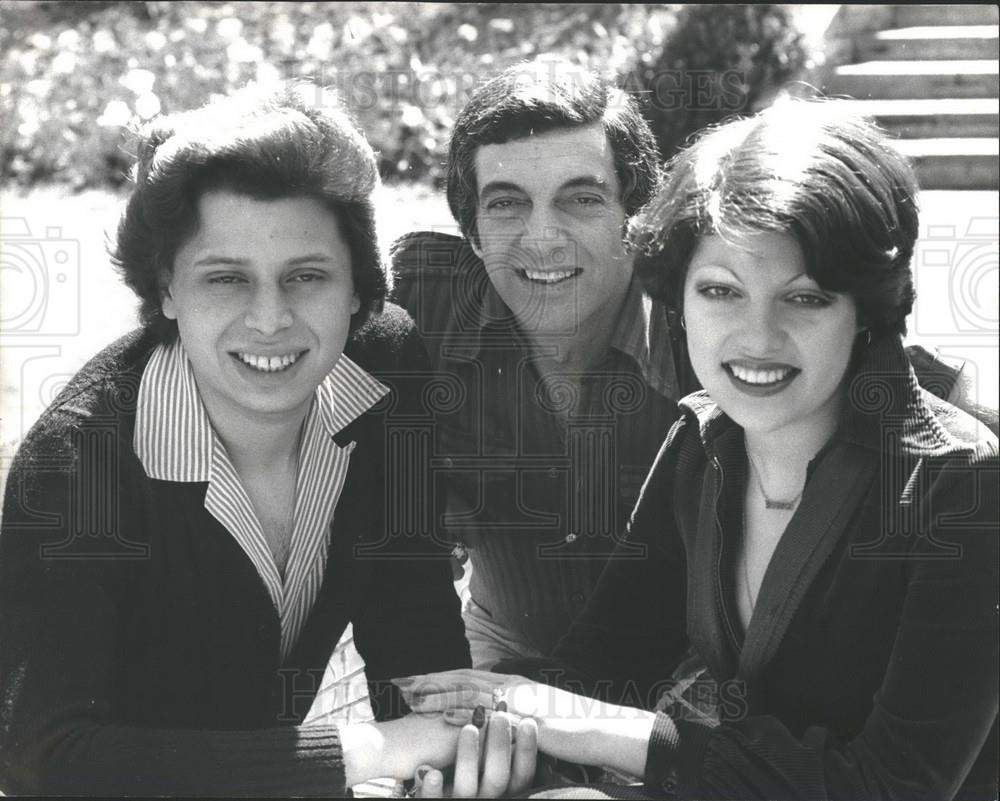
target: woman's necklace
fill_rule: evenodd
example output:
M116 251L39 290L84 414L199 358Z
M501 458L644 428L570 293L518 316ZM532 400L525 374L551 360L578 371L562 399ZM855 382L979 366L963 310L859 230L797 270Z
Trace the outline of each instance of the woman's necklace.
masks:
M744 540L743 545L743 555L742 564L743 570L744 588L749 610L748 619L753 613L755 606L755 599L752 592L749 573L750 549L749 544L748 529L746 521L746 517L744 514L743 527Z
M791 501L785 501L769 498L764 488L758 472L751 462L750 466L761 495L765 503L765 508L774 510L791 511L795 509L804 492L804 487Z

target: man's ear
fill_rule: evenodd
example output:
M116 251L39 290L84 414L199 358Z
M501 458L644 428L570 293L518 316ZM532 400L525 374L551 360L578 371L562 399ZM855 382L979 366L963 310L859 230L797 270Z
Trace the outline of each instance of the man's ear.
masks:
M160 287L160 300L162 313L167 318L173 320L177 320L177 314L175 305L171 293L169 284L165 284Z

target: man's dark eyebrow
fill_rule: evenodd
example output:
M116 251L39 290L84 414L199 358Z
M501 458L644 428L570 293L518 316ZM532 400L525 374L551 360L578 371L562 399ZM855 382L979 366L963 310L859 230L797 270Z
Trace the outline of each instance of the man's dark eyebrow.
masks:
M246 264L246 260L238 258L216 255L209 253L195 261L193 266L197 267L204 266L240 266Z
M239 267L247 264L249 260L240 258L210 254L207 254L194 262L194 266L198 267L205 266L230 266ZM296 266L301 264L324 263L328 263L332 260L329 256L321 253L313 253L292 258L286 263L290 266Z
M480 196L495 192L516 192L524 194L524 190L518 185L512 182L504 181L491 181L484 186L480 192Z
M564 190L582 188L593 188L605 191L610 191L611 187L609 182L601 176L596 175L594 176L582 176L570 179L563 184L561 188Z
M560 190L569 190L581 188L595 189L606 192L611 191L611 185L606 179L598 175L573 177L561 185ZM513 182L505 181L491 181L482 188L480 195L484 196L489 193L500 192L516 192L524 194L523 188Z

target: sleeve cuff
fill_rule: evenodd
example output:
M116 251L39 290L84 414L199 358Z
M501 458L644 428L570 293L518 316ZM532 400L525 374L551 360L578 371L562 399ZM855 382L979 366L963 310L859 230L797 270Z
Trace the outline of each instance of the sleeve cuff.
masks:
M704 753L714 728L683 720L674 721L670 716L662 712L657 712L648 745L644 781L645 786L656 788L670 794L681 792L684 798L691 792L697 795L697 785L701 775Z
M674 763L676 767L676 779L679 792L683 795L693 793L697 795L700 791L704 770L705 752L709 742L718 727L681 719L674 724L678 733L678 741L674 756Z
M655 716L647 750L645 775L644 780L645 785L661 789L671 794L676 791L677 783L676 757L680 744L680 732L670 716L660 711Z

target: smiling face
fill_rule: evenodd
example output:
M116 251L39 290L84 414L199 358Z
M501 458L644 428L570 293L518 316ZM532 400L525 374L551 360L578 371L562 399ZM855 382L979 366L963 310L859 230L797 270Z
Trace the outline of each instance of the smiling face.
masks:
M818 426L833 433L842 397L842 387L858 328L856 304L849 295L827 292L807 275L802 251L793 236L776 233L753 233L728 241L714 235L701 238L691 259L684 285L684 315L690 359L704 388L723 411L748 432L772 432L779 429Z
M351 315L361 306L353 286L350 252L334 213L313 198L301 197L265 201L226 191L210 191L199 198L199 230L178 250L171 279L161 300L164 316L177 321L181 342L192 365L199 390L211 420L304 415L318 386L340 358L348 335Z
M494 288L528 333L574 335L583 327L617 315L630 283L632 259L624 251L622 239L625 213L610 146L600 125L553 131L478 149L475 159L478 190L477 225L480 239L474 250L484 262Z

